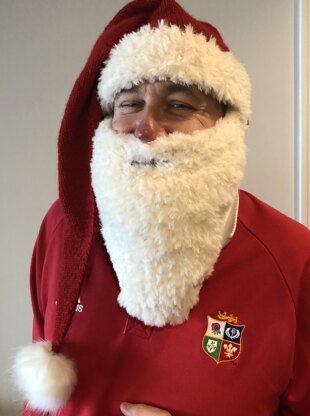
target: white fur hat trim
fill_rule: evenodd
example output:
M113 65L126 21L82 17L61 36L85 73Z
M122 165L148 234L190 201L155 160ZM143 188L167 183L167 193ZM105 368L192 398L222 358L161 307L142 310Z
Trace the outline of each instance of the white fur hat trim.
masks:
M109 110L117 93L124 89L128 89L144 80L151 82L158 80L170 80L174 82L189 85L196 85L208 94L212 90L219 100L234 107L242 114L243 118L247 120L250 115L250 97L251 89L249 77L244 67L234 56L231 52L225 52L220 49L213 37L209 40L202 34L197 34L189 24L183 31L177 25L168 25L162 20L157 28L153 28L149 25L142 26L138 31L127 34L121 40L111 51L108 59L104 64L98 84L98 94L102 107Z
M50 343L42 341L20 349L15 358L15 362L13 368L13 374L14 380L17 386L22 393L29 407L33 409L45 412L50 411L56 411L65 405L74 390L77 380L76 370L73 362L62 354L57 354L53 352Z

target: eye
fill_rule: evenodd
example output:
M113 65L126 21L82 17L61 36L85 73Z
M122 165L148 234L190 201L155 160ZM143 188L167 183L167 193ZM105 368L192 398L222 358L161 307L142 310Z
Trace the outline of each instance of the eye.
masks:
M169 101L168 104L168 108L171 110L176 112L181 111L189 111L191 112L196 110L196 108L192 105L187 102L181 101Z
M143 108L144 104L144 102L140 100L132 99L127 99L115 103L115 110L118 110L123 113L132 113L138 111Z
M140 101L134 100L128 100L121 102L116 105L117 107L122 108L134 108L142 106L144 104Z

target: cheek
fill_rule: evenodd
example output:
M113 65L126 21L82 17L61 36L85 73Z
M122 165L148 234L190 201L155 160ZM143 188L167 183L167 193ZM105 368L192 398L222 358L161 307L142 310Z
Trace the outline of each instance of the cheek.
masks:
M191 133L196 130L202 130L204 129L213 127L215 125L218 118L209 117L209 116L202 115L196 114L192 119L182 123L182 126L179 126L179 131L190 134Z
M115 114L112 119L112 124L111 122L112 130L113 130L118 133L130 133L132 130L132 122L127 118L125 119L119 115L115 116Z
M208 115L210 114L198 114L196 118L196 123L201 127L197 127L197 129L202 129L209 128L214 127L217 121L221 116L216 114Z

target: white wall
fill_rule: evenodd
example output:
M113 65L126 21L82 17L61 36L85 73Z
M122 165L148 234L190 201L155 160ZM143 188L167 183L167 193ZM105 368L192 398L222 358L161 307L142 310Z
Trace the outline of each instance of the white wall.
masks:
M1 96L0 122L1 134L1 223L0 338L0 416L17 415L20 404L15 393L11 392L8 382L9 359L18 345L28 343L31 338L31 311L28 293L28 269L33 244L42 217L53 200L57 197L56 146L57 133L66 101L73 84L97 36L108 21L125 2L120 0L107 1L61 0L50 1L32 0L1 0L0 4ZM249 146L249 162L244 187L289 215L294 216L294 29L293 2L289 0L184 0L179 2L198 18L209 21L219 28L228 44L248 69L253 82L253 116L247 141Z

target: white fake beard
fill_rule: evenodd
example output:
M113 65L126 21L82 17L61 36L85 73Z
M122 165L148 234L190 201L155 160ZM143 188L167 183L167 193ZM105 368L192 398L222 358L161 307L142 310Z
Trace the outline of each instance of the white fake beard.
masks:
M95 133L93 140L93 158L91 164L92 183L102 227L101 232L120 284L119 304L132 316L149 325L161 327L167 324L179 324L187 320L190 310L197 304L202 284L211 274L222 247L223 232L227 215L234 201L244 171L245 159L244 135L247 127L240 121L236 112L230 112L212 128L196 131L191 134L173 133L149 143L143 143L132 135L116 133L111 129L111 119L102 121Z

